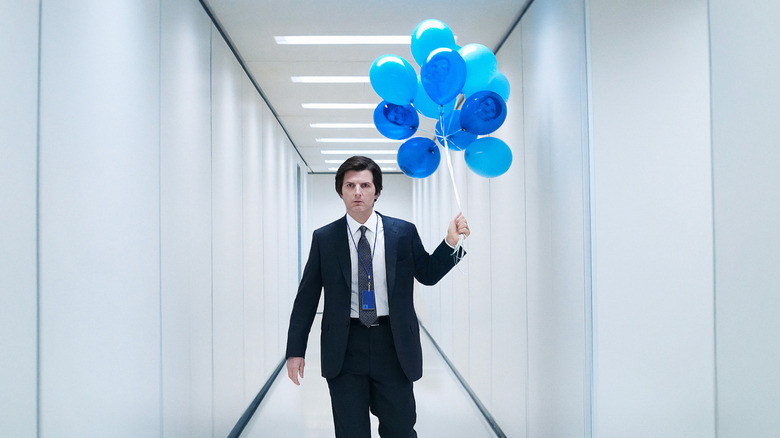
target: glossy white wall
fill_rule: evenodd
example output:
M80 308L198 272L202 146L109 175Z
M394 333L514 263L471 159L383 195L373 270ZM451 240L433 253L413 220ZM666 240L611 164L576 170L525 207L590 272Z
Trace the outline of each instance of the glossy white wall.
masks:
M3 362L14 400L3 413L13 415L13 421L3 422L3 432L19 436L226 436L282 357L279 309L265 309L270 304L286 305L278 290L293 289L297 279L298 203L286 199L297 192L299 157L199 3L185 0L116 3L42 4L40 25L37 8L14 6L10 31L31 37L13 47L2 45L3 55L25 49L3 84L14 84L13 89L3 87L3 114L13 101L13 117L2 118L18 127L11 139L3 128L4 183L17 197L3 198L3 210L12 212L14 240L3 239L3 249L13 250L16 264L3 264L3 295L17 319L2 317L16 326L2 351L15 359ZM263 255L280 253L275 242L266 250L265 234L274 234L286 248L277 258L278 276L263 277ZM284 180L268 179L262 162L265 155L275 156L274 167ZM262 185L288 185L266 202ZM277 315L267 330L264 314ZM37 36L41 36L39 79ZM15 274L6 276L5 267L15 267ZM277 228L265 231L264 222Z
M0 396L0 424L5 435L21 437L37 437L36 413L37 363L37 109L38 81L38 38L39 2L15 2L3 0L0 4L0 57L5 60L0 68L0 183L0 263L0 335L0 387L4 388Z
M527 260L525 223L526 219L525 182L524 102L523 77L523 22L503 45L498 55L501 70L509 79L512 86L510 96L507 102L508 115L512 115L511 122L503 125L494 135L509 144L513 153L513 163L508 172L500 177L490 181L490 206L500 206L500 213L490 215L490 246L491 250L490 285L496 296L492 301L491 378L491 411L506 433L524 437L526 404L526 392L528 383L524 377L528 371L528 336L527 331L528 315L526 295Z
M148 436L160 433L160 328L159 115L160 25L159 2L124 2L117 3L86 2L75 5L59 2L42 5L39 187L40 241L39 267L40 289L40 380L39 419L41 436L105 435Z
M590 298L590 286L586 280L589 238L585 220L589 216L588 191L586 88L584 9L580 0L533 3L522 24L523 104L525 157L526 269L528 341L527 424L528 436L576 436L586 429L590 419L584 402L590 397L587 378L587 302Z
M213 274L214 376L215 432L229 431L235 423L244 401L243 392L243 290L243 226L242 117L241 68L227 45L213 29L212 34L212 105L214 111L212 118L212 224Z
M275 365L269 359L269 366L265 367L265 337L262 318L264 303L263 275L264 271L263 246L263 213L262 181L263 125L264 111L267 107L245 74L242 78L242 94L243 100L242 119L243 142L242 176L243 180L242 199L243 221L242 225L243 279L243 319L244 323L243 338L245 388L261 388L268 376L269 371ZM244 406L248 405L256 394L250 390L244 390Z
M780 217L780 146L780 129L777 122L780 117L780 89L777 85L780 67L776 54L780 49L780 32L776 24L780 18L780 3L766 0L748 4L711 0L709 4L711 37L714 211L717 380L717 406L718 436L724 438L748 436L762 438L780 436L780 421L776 414L780 409L780 348L780 269L780 229L777 222Z
M592 129L593 265L595 328L594 346L595 430L600 437L634 436L639 437L708 437L714 435L714 384L712 196L707 1L661 1L651 5L593 0L589 1Z
M167 1L162 4L161 64L160 201L161 276L162 400L162 435L170 436L211 437L212 428L213 394L212 361L213 354L212 289L212 171L211 110L211 51L212 29L211 22L197 3L183 1Z

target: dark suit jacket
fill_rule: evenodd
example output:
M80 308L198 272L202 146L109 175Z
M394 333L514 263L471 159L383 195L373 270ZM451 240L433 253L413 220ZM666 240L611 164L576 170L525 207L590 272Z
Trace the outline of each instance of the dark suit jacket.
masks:
M292 311L288 333L286 357L305 357L307 341L322 291L325 297L322 324L321 347L321 366L323 378L335 378L341 370L345 355L350 327L351 281L351 267L346 218L342 218L315 231L313 235L309 257L304 270ZM407 377L414 382L422 376L422 356L418 321L413 302L413 290L415 278L423 284L434 285L457 263L444 239L432 254L426 253L415 226L402 220L380 215L384 228L385 252L390 324L399 361Z

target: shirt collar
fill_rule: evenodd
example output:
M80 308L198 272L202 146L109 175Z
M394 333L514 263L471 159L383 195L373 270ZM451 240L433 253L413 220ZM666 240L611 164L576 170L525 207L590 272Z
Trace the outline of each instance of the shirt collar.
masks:
M348 223L349 228L353 235L359 235L359 228L364 225L367 229L373 233L377 233L378 217L376 211L372 211L371 215L370 215L365 224L361 224L358 222L348 214L345 215Z

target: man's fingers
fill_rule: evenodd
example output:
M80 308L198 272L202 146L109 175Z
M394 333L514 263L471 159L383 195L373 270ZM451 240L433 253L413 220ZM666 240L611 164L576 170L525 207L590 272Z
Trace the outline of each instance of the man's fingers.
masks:
M458 213L454 221L456 225L456 232L459 234L463 234L467 236L471 233L468 227L468 223L465 217L463 217L462 213Z
M293 383L300 385L298 378L299 374L302 379L303 377L303 369L305 365L303 358L289 358L287 362L287 366L288 376Z
M290 367L288 367L288 376L291 381L297 385L301 385L300 384L297 378L298 370Z

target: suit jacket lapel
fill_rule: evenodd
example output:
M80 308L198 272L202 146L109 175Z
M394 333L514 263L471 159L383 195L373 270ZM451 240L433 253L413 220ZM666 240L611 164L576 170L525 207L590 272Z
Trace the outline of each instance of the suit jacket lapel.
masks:
M393 293L396 276L397 242L398 244L399 233L393 221L381 215L384 229L385 249L385 255L386 273L388 289L388 301Z
M345 283L350 287L352 283L351 270L351 262L348 238L347 227L346 217L342 217L342 219L337 222L337 226L333 232L334 250L340 266Z

